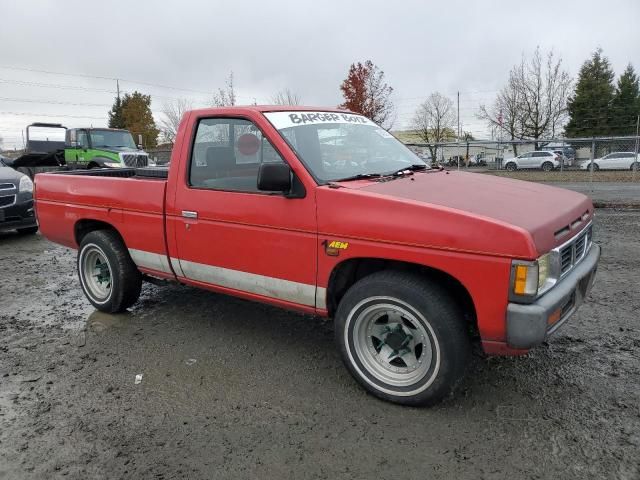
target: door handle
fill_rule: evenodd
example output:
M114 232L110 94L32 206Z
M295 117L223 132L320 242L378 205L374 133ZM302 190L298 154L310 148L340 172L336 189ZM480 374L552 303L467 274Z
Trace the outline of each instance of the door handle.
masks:
M183 210L182 213L182 217L192 219L197 219L198 217L198 213L194 211L189 211Z

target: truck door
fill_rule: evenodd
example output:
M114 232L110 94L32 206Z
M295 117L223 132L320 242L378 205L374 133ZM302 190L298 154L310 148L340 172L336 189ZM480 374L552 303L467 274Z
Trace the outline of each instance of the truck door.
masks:
M67 133L65 145L65 161L67 165L74 167L77 165L79 157L80 150L78 147L78 142L77 135L78 129L69 129Z
M75 168L79 167L83 167L87 165L90 159L88 158L89 140L87 130L83 129L70 129L67 134L67 144L65 148L65 160L67 164Z
M246 118L201 118L196 127L195 137L191 141L188 163L176 188L174 207L167 210L167 222L174 224L177 258L171 258L172 265L177 274L195 283L247 294L251 298L270 299L280 303L300 305L313 308L316 304L316 265L317 231L314 191L306 192L305 198L286 198L283 194L257 191L257 174L260 163L285 161L253 122Z

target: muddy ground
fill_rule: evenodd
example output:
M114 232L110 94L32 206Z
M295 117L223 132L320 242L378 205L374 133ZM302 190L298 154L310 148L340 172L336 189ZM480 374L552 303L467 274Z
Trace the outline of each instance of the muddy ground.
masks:
M523 358L476 358L460 394L431 409L403 408L374 399L359 388L344 369L333 345L331 324L315 318L176 285L164 287L145 285L141 301L126 315L107 315L96 312L83 297L76 278L73 252L50 243L40 236L0 235L0 479L101 478L332 478L498 478L640 478L640 284L640 211L597 211L596 238L603 246L603 258L591 300L550 342Z

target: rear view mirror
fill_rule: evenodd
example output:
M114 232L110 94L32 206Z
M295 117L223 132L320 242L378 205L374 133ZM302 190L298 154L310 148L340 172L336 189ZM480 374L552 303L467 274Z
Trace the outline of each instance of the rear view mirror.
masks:
M288 193L291 189L291 170L288 164L284 163L264 163L260 165L258 173L257 184L258 190L276 192L281 192Z

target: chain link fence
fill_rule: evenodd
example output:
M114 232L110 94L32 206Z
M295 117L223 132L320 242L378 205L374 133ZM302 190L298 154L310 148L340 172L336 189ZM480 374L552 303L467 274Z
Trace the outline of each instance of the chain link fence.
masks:
M577 138L558 139L503 141L485 141L453 142L433 144L408 143L407 146L421 158L433 166L442 166L447 169L457 169L543 182L640 182L640 135L619 137ZM164 147L155 149L148 149L151 161L158 165L165 165L170 162L171 150Z
M478 141L425 144L410 143L406 145L428 163L446 168L491 173L498 175L537 181L584 182L635 182L640 181L640 137L636 136L619 137L571 138L506 141Z

